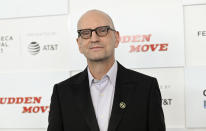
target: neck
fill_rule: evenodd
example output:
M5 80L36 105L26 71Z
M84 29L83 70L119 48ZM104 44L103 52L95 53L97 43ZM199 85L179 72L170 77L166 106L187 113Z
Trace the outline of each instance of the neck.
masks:
M115 61L114 57L113 59L110 59L102 61L88 61L87 59L88 65L90 72L95 79L99 80L107 73L114 63Z

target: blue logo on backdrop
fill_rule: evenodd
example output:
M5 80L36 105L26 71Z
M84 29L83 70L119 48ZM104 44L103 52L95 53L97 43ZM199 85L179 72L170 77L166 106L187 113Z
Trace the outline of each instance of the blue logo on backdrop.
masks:
M206 100L204 100L204 109L206 109Z

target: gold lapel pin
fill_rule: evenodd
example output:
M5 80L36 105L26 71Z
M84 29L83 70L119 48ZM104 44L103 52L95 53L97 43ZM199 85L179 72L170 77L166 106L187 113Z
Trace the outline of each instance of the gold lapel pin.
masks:
M121 109L125 109L126 107L126 103L122 102L120 102L120 107Z

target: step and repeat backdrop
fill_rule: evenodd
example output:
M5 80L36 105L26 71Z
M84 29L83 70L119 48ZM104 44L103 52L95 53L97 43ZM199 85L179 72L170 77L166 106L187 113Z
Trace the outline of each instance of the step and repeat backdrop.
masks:
M185 7L185 16L184 14L185 22L185 53L186 57L185 78L185 99L186 105L185 103L186 119L186 127L191 128L202 128L206 129L206 87L205 82L206 74L206 51L205 53L206 45L206 20L204 16L205 16L206 8L206 4L204 5L190 5Z
M29 1L25 0L14 1L8 0L0 0L0 6L1 10L0 15L0 130L9 128L14 130L19 128L24 129L41 129L46 130L48 123L48 117L50 100L54 84L64 80L83 70L86 66L86 60L79 52L76 40L77 36L76 27L79 17L85 12L90 9L98 9L104 11L110 15L114 21L115 27L120 33L121 38L119 46L116 50L115 54L118 61L126 67L142 73L156 77L159 83L162 96L162 103L165 116L166 126L169 131L185 131L190 128L197 129L201 128L206 130L206 88L205 84L206 72L206 20L205 16L206 8L206 2L202 1L162 0L158 0L154 1L150 0L129 0L125 1L109 0L100 1L92 0L83 1L79 0L33 0Z

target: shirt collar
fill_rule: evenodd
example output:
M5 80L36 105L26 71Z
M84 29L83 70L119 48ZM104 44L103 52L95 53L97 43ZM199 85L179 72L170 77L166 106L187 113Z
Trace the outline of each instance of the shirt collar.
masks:
M108 76L113 86L114 87L115 87L117 72L117 66L118 68L117 64L116 59L114 63L112 66L106 74L107 75L105 75L101 78L105 78L103 77ZM91 73L88 67L87 67L89 82L89 83L90 88L92 83L94 79L94 78Z

